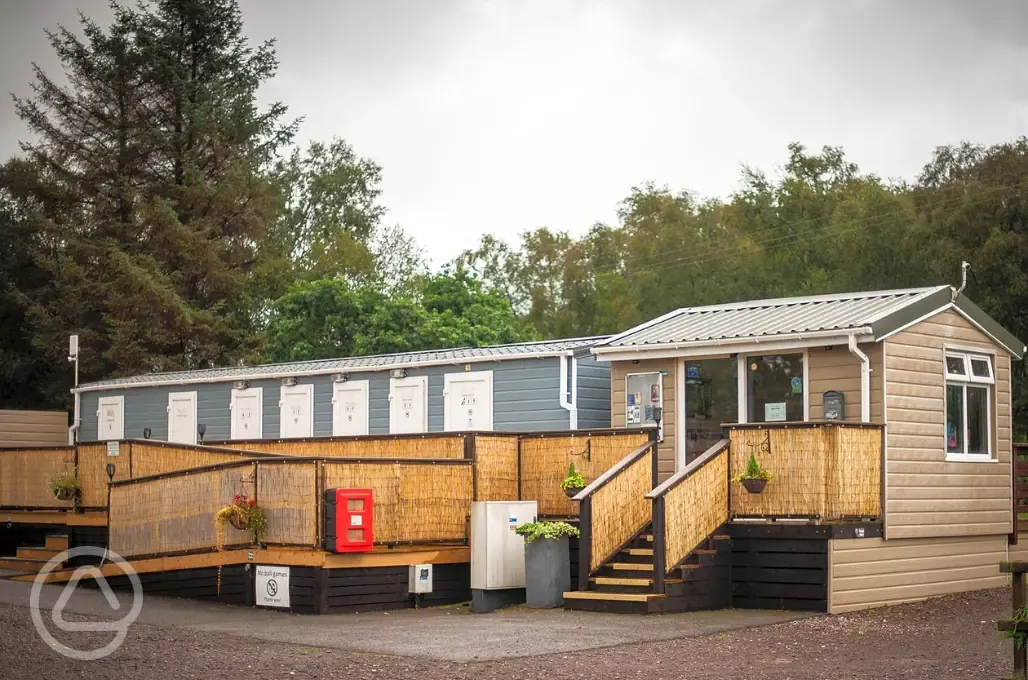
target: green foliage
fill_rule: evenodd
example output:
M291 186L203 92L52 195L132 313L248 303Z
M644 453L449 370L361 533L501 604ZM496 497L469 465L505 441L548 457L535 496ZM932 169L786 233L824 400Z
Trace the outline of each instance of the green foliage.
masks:
M580 534L579 529L565 522L555 521L538 521L520 525L515 530L517 534L523 536L526 544L531 543L538 539L550 539L557 540L564 537L579 537Z
M746 479L760 479L769 482L772 478L772 473L761 467L754 454L751 454L748 460L744 471L733 478L734 482L738 483Z
M1028 632L1012 630L1002 631L1002 636L1007 639L1012 639L1015 650L1021 650L1025 648L1028 643ZM1015 624L1028 623L1028 604L1015 610L1011 622Z
M481 284L466 271L459 269L423 278L411 297L384 294L375 286L353 286L341 278L302 281L292 285L286 295L274 303L268 325L267 358L273 361L286 361L375 354L455 347L499 344L537 339L534 329L518 320L506 299L498 293L483 291Z
M576 469L574 462L572 460L569 465L569 469L566 478L561 483L561 489L580 489L585 487L585 481L581 474Z
M68 499L74 496L80 492L80 484L74 473L70 472L62 472L56 474L49 478L48 487L51 493L56 497Z

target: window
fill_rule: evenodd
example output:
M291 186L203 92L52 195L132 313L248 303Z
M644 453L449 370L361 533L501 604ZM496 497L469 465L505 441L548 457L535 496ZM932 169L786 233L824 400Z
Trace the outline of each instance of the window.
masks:
M781 421L802 422L806 420L804 400L804 354L782 354L784 355L750 356L745 357L747 372L747 421L752 423Z
M952 460L987 460L991 458L991 392L994 379L991 359L987 356L949 352L945 354L946 398L946 447L947 457Z

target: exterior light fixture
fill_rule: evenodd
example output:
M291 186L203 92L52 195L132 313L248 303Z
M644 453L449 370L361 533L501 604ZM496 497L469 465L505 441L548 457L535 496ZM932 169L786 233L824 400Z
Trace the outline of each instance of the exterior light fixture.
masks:
M147 440L151 438L152 431L151 428L147 427L143 429L143 438Z
M203 439L206 432L206 424L202 423L197 425L197 431L199 439L201 444L203 443Z
M233 383L233 388L237 390L246 390L249 386L249 381L245 380L238 380Z
M290 387L297 385L297 379L294 377L286 377L281 380L282 386Z
M391 369L390 374L391 378L397 379L401 379L407 377L407 370L403 368L399 368L397 369Z
M342 383L348 381L350 377L348 373L340 373L332 375L333 382L338 383Z
M110 481L113 481L113 478L116 472L116 465L113 463L107 463L106 466L106 473Z

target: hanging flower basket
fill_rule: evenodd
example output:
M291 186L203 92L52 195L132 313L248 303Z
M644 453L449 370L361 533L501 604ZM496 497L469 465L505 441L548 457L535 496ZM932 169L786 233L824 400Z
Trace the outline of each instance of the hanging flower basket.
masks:
M74 499L76 495L77 491L72 488L61 488L55 491L55 498L60 501L69 501Z
M564 490L565 493L568 498L573 498L581 492L584 487L565 487Z
M228 523L234 528L238 530L246 530L248 527L248 522L246 517L240 511L233 507L233 511L228 515Z
M767 479L754 478L749 479L742 479L741 483L748 493L758 494L761 493L764 489L767 483Z
M67 472L62 472L50 478L49 483L49 488L51 492L58 501L67 502L75 499L81 489L78 481L74 474Z
M569 466L567 477L559 484L568 498L574 498L585 486L585 481L581 474L576 470L573 460Z
M251 544L262 545L267 524L266 515L264 509L258 506L255 499L249 499L246 494L241 493L234 497L232 503L219 510L215 515L215 524L217 540L217 548L220 550L224 544L223 528L224 524L228 524L237 530L249 532Z

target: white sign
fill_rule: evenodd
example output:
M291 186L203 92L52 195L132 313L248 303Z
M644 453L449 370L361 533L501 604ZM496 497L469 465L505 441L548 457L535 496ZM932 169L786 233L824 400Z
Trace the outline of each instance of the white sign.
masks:
M107 441L107 456L111 457L115 457L120 456L120 441Z
M289 590L290 568L278 566L265 566L257 565L256 570L255 588L256 592L255 604L258 606L290 608Z
M767 422L775 422L786 421L787 417L786 412L786 402L778 402L776 403L766 403L764 410L765 410L764 419Z

